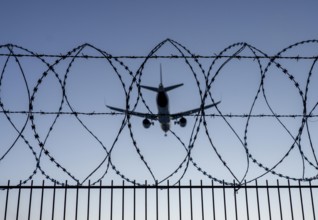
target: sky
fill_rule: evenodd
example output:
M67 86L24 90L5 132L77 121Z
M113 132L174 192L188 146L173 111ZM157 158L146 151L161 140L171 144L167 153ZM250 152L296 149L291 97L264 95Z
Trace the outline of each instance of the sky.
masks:
M105 182L124 180L142 182L147 179L150 183L193 179L211 181L210 177L228 182L251 181L262 176L266 171L258 165L271 168L280 163L274 170L288 177L304 179L317 175L315 157L312 148L317 151L317 137L306 135L317 133L318 126L315 118L308 120L301 139L284 159L280 161L293 145L302 123L302 118L250 118L234 118L206 117L207 126L195 123L196 117L189 117L186 129L172 123L172 132L166 138L157 122L147 130L142 127L142 118L130 118L131 131L126 124L122 130L121 125L126 122L124 115L101 115L87 116L61 115L56 120L55 115L34 115L33 122L24 114L10 114L11 122L21 129L26 124L23 134L29 145L21 138L14 142L19 135L5 115L0 113L0 157L0 184L5 184L9 180L16 184L29 178L35 170L34 180L50 179L62 182L80 183L95 182L101 179ZM25 2L11 1L0 2L0 45L14 44L39 54L64 54L86 43L92 46L81 47L75 53L100 56L98 49L114 56L147 56L161 41L171 39L156 51L156 55L181 55L177 48L187 54L184 49L170 42L178 42L196 55L215 55L231 45L238 43L225 51L224 55L232 55L247 43L239 55L254 56L252 48L257 55L274 55L289 46L301 41L318 39L317 19L317 1L173 1L34 1ZM31 96L35 88L33 107L35 111L57 112L62 105L62 111L69 112L70 108L79 112L111 112L104 105L125 108L126 101L125 88L128 93L132 80L131 71L134 75L143 63L144 59L121 59L130 71L116 61L110 62L104 59L64 59L54 66L57 76L51 71L38 83L47 66L37 58L19 58L19 63L11 58L2 76L0 95L5 110L28 111L29 103L28 88ZM261 80L260 67L255 59L232 59L222 67L225 60L216 60L212 70L208 71L213 59L203 59L198 60L210 79L215 78L210 90L214 101L221 101L217 109L206 110L205 114L248 114L255 99L252 114L272 114L271 110L278 114L289 115L303 114L303 100L298 91L305 93L307 78L313 64L312 75L308 92L307 108L312 110L317 102L317 69L312 60L281 60L278 62L296 78L294 82L274 64L268 67L264 83L264 92L258 92ZM163 83L167 86L180 83L185 85L169 93L171 113L180 112L199 107L201 103L197 82L200 82L200 90L205 91L205 77L195 60L189 60L190 67L183 59L149 59L144 64L141 77L141 84L156 87L159 83L159 65L163 66ZM288 56L317 56L318 51L317 42L296 45L282 54ZM141 90L144 99L151 111L156 112L155 93ZM138 96L136 85L133 84L129 100L131 107L135 104ZM135 111L148 111L143 103L139 101ZM41 171L36 168L37 164L30 147L40 159ZM188 161L187 150L193 143L192 161ZM252 158L248 158L243 143L245 138ZM269 60L260 60L261 70L265 70ZM50 157L43 154L38 142L42 142ZM280 178L276 175L267 174L262 179ZM45 58L46 63L53 64L57 58ZM0 68L4 69L6 57L1 57ZM67 100L63 96L63 91L59 79L64 83ZM112 148L110 168L107 152ZM21 49L14 47L14 53L26 53ZM40 138L34 138L33 124ZM8 49L2 46L0 53L8 53ZM299 146L312 165L306 162ZM56 167L56 163L60 164L66 171ZM266 105L265 94L271 109ZM205 102L209 103L213 100L208 97ZM315 108L312 114L318 114ZM5 155L11 145L11 150Z

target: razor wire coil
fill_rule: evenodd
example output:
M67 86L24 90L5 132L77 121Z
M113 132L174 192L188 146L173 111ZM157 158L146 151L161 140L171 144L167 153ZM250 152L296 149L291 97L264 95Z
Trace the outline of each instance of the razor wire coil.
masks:
M112 161L112 151L116 148L124 129L128 129L132 144L140 160L150 175L154 183L160 184L178 174L181 174L176 183L183 179L191 166L204 176L214 181L228 185L233 185L232 181L227 182L215 176L200 165L191 154L198 141L200 132L204 132L212 149L221 163L228 171L235 181L236 185L254 181L268 174L287 179L299 181L310 181L318 179L318 174L305 178L306 164L317 172L318 168L318 162L315 151L317 147L313 141L312 134L308 124L308 120L317 118L317 100L310 110L308 106L308 95L313 74L316 74L314 68L318 59L317 53L312 56L303 56L299 55L293 56L283 55L288 51L307 44L318 44L318 40L310 40L292 44L273 56L269 56L260 50L244 42L233 44L227 47L218 54L205 56L193 54L189 49L174 40L166 39L154 47L147 56L114 56L89 44L84 44L77 47L64 54L57 55L36 53L22 47L12 44L0 45L0 50L6 50L6 52L0 52L0 57L5 58L1 67L0 90L0 115L4 116L17 134L16 138L0 157L0 164L17 145L17 140L22 140L34 156L35 166L29 177L20 183L24 184L33 179L37 173L57 184L63 185L63 181L49 174L51 172L42 167L42 161L45 156L56 168L64 173L77 184L83 184L106 165L105 169L99 177L95 179L93 185L103 180L111 169L118 176L129 183L141 185L121 170L117 164ZM220 74L230 61L235 60L239 61L244 59L256 61L259 69L260 79L258 88L248 113L239 114L233 113L224 113L216 106L217 113L207 113L202 109L198 114L188 115L194 119L194 123L188 143L184 142L177 133L172 130L168 131L185 150L185 155L179 165L164 178L158 179L149 162L146 158L135 136L134 127L129 114L110 111L104 112L93 111L89 112L75 110L67 93L68 80L71 74L72 69L77 59L97 59L105 61L112 69L119 80L125 95L126 111L135 111L139 103L143 104L149 113L154 114L146 100L140 88L144 74L145 65L151 60L157 59L184 60L184 65L188 67L197 87L202 107L209 101L216 103L211 91ZM91 137L100 145L104 152L104 158L85 178L80 179L57 160L46 146L55 128L57 122L60 117L67 115L74 116ZM248 138L251 120L255 118L273 118L280 124L293 141L287 151L275 164L269 167L253 156L249 149ZM302 102L302 114L284 114L276 113L268 100L266 82L267 75L272 67L277 68L291 83L296 90ZM208 121L212 118L221 118L237 138L245 152L246 162L245 174L240 178L231 168L214 142L210 131ZM24 81L28 98L28 110L9 110L4 102L1 90L4 85L9 63L13 58L16 63ZM118 116L123 117L120 128L110 147L106 146L100 138L88 127L80 116ZM38 97L43 83L49 77L54 77L62 91L59 106L57 111L34 110L34 104ZM302 177L296 177L285 174L275 170L297 149L302 159L303 173ZM295 76L280 61L297 61L304 60L312 62L307 77L305 88L301 87ZM26 72L20 59L25 57L38 59L46 68L36 81L35 86L31 87L28 82ZM54 117L53 123L49 127L48 132L44 137L40 135L36 118L40 116L50 115ZM300 126L296 135L290 131L282 120L283 118L292 119L301 119ZM241 118L246 119L243 138L228 119ZM253 113L256 103L262 96L270 113ZM159 50L169 43L180 55L155 55ZM251 164L258 166L264 172L252 178L247 179ZM125 62L137 59L144 60L134 73ZM19 129L12 118L16 115L26 115L27 117L21 129ZM305 132L312 154L310 158L303 150L302 138ZM200 62L200 59L212 60L207 71ZM67 60L64 77L59 71L59 65ZM25 131L29 125L33 132L33 137L26 136ZM88 48L101 55L90 55L83 51ZM254 56L241 54L247 50L251 52ZM137 88L137 95L135 101L132 94ZM30 139L36 140L37 146L31 143ZM127 83L124 79L130 77L131 81ZM48 62L45 58L57 60ZM62 110L66 105L69 111ZM24 52L15 52L20 49ZM217 65L220 60L221 64Z

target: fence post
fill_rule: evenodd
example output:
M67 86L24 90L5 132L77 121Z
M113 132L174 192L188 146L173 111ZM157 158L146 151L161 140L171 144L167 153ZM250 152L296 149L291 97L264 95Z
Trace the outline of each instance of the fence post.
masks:
M312 207L313 215L314 220L316 220L315 209L314 202L313 198L312 189L311 181L309 181L310 190L311 200Z
M133 192L134 202L133 206L134 204L134 216L133 220L136 220L136 183L134 179L134 185Z
M257 201L258 215L258 219L261 220L260 210L259 197L258 184L257 180L255 180L256 194Z
M65 185L64 200L64 205L63 220L67 219L66 218L66 210L67 196L67 181L66 179Z
M233 190L234 198L235 212L235 219L238 220L237 205L237 196L236 198L237 191L235 185L235 180L233 180Z
M6 220L7 214L8 202L9 196L9 192L10 180L8 180L7 190L6 197L5 209L4 216L4 220Z
M158 182L156 179L156 220L159 220L159 211L158 196Z
M145 181L145 220L147 220L147 181Z
M168 210L168 220L170 220L170 191L169 180L167 180L167 202L168 208L167 206Z
M88 196L87 211L87 220L89 220L90 212L90 186L91 184L89 179L88 186L88 195L86 196Z
M202 212L201 210L202 214L202 220L204 220L204 198L203 193L203 189L202 185L203 187L202 181L201 179L200 184L201 188L200 186L201 190L201 208Z
M268 184L268 180L266 180L266 185L267 195L268 203L269 217L270 220L272 219L271 213L270 198Z
M76 193L76 197L75 212L75 220L79 219L77 218L78 214L78 194L79 188L79 184L77 181Z
M281 220L283 220L282 208L281 201L280 188L279 181L277 178L277 184L278 194L279 204L280 214Z
M31 216L31 212L32 200L33 186L33 180L31 180L31 186L30 190L29 205L28 216L28 220L32 219L30 218Z
M124 220L124 219L125 213L124 215L125 205L124 201L125 199L125 184L123 179L122 184L122 220Z
M245 192L246 206L247 216L247 220L249 220L249 212L248 197L247 189L246 185L247 187L246 183L246 179L245 182Z
M42 182L41 197L40 211L40 215L39 219L42 220L43 205L44 191L44 179Z
M113 218L113 179L111 182L111 194L110 209L110 220L114 219Z
M101 203L102 199L101 201L102 195L102 180L100 180L99 196L99 220L101 220Z
M299 187L300 199L301 205L302 215L302 219L305 220L304 208L303 205L302 190L300 181L298 181Z
M211 184L212 190L211 189L212 193L212 204L213 216L213 220L215 220L216 219L215 214L215 203L214 188L214 182L215 181L211 180Z
M294 220L293 209L292 198L290 186L290 182L288 178L288 188L289 192L290 206L291 212L292 220Z
M224 181L224 179L222 185L223 183L223 192L224 204L224 208L225 220L227 220L227 216L226 201L226 194L225 189L224 185L225 187Z
M190 214L191 220L193 220L193 208L192 193L192 184L191 180L189 181L190 187L190 211L191 213Z
M179 214L180 220L182 220L182 210L181 197L181 193L180 180L178 185L179 187L178 186L179 196Z
M21 188L22 182L20 179L18 194L17 209L16 216L16 220L18 220L19 216L20 201L21 192Z
M54 182L53 191L53 195L52 210L52 220L54 220L54 214L55 204L55 200L56 186L56 182Z

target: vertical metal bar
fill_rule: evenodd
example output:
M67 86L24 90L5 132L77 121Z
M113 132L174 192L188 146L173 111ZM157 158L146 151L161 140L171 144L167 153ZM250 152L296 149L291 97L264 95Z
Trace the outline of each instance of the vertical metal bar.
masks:
M156 181L156 220L159 220L159 211L158 196L158 181Z
M16 220L20 219L19 218L19 213L20 203L21 189L22 182L20 179L18 194L17 209L16 216Z
M145 220L147 220L147 181L145 181Z
M258 220L261 220L260 207L259 201L259 197L258 184L256 179L255 181L256 193L257 201L258 215Z
M4 220L6 220L7 215L7 211L8 205L9 194L10 180L8 180L8 184L7 188L6 199L5 209L4 216Z
M226 201L226 195L225 190L224 179L223 181L223 194L224 208L225 220L227 220L227 216Z
M313 197L312 188L311 181L309 181L310 188L311 202L312 206L313 216L314 220L316 220L315 209Z
M213 220L215 220L216 216L215 218L215 203L214 188L214 183L212 179L211 183L212 189L212 204L213 216Z
M303 203L302 193L302 189L300 181L298 181L299 187L300 199L301 205L302 215L302 219L305 220L304 210Z
M90 186L91 184L89 179L88 186L88 195L87 210L87 220L89 220L90 212Z
M191 220L193 220L193 206L192 191L192 184L191 179L189 185L190 183L190 208Z
M56 187L56 182L54 182L53 193L52 209L52 220L54 220L54 216L55 206L55 201Z
M270 198L268 184L268 180L266 180L266 185L267 195L268 203L269 217L270 220L272 219L271 213Z
M278 196L279 201L280 215L280 219L283 220L282 208L281 199L280 190L279 181L277 178L277 182Z
M41 197L40 212L40 214L39 219L42 220L43 205L44 191L44 179L42 182Z
M102 180L100 180L99 195L99 220L101 220L101 205L102 199L101 201L102 195Z
M179 180L179 185L178 189L179 193L179 216L180 220L182 220L182 211L181 196L181 191L180 182Z
M170 192L169 179L167 182L167 198L168 212L168 220L170 220Z
M294 220L293 208L292 199L291 191L290 186L290 182L288 178L288 184L289 196L290 202L291 214L292 220Z
M134 198L134 218L132 219L136 220L136 184L134 180L134 182L133 196Z
M63 220L67 219L66 218L66 210L67 196L67 179L65 183L65 187L64 192L65 190L64 195L64 207L63 216Z
M124 204L125 196L125 187L124 189L125 184L124 183L124 179L122 182L122 220L124 220L125 213L124 215L125 211L124 212L125 209L125 202Z
M234 185L233 190L234 197L235 207L235 219L238 220L237 204L237 197L236 196L237 192L235 186L235 179L233 182L233 187Z
M113 179L111 182L111 194L110 209L110 220L114 219L113 218Z
M31 210L32 200L33 186L33 180L31 180L31 186L30 190L29 205L28 216L28 220L32 219L31 218Z
M202 220L204 220L204 206L203 191L203 186L202 181L201 179L200 184L201 188L200 186L201 196L201 208Z
M77 218L78 214L78 195L79 187L79 183L77 183L76 193L76 197L75 212L75 220L79 219Z
M245 182L245 192L246 206L247 220L251 219L249 217L249 209L248 200L248 196L246 184L246 180Z

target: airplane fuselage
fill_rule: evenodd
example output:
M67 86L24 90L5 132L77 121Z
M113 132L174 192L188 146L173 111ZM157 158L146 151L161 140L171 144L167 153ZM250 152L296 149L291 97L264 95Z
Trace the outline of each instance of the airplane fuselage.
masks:
M169 99L167 94L165 91L163 86L161 85L160 84L158 91L156 101L157 101L158 115L158 120L161 126L161 128L165 133L169 131L170 127L170 120L169 103Z

